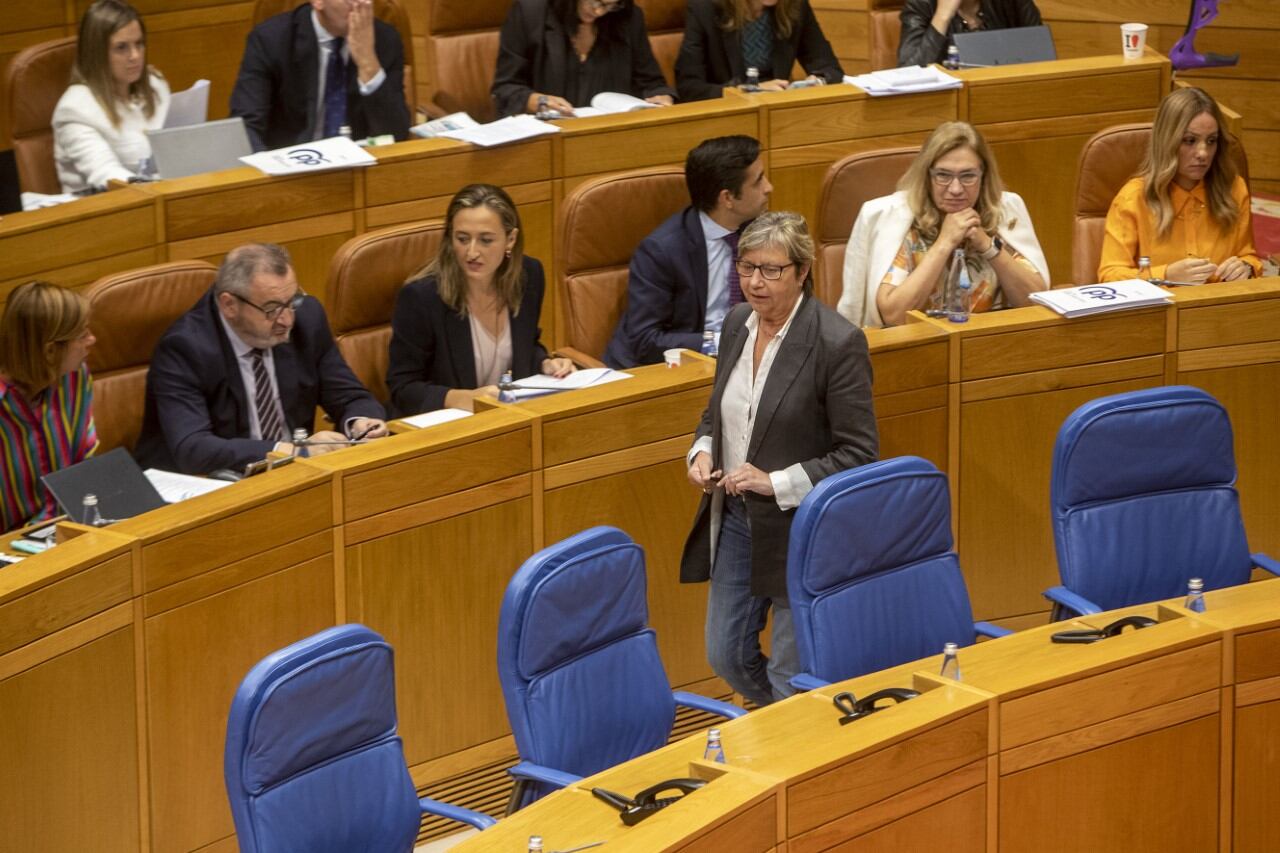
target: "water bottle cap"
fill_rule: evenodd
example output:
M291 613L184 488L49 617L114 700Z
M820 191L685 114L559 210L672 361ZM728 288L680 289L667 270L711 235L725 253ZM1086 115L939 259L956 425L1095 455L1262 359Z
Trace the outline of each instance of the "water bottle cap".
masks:
M97 506L99 502L95 493L86 493L82 499L82 505L86 507L93 506Z
M308 439L308 434L305 428L298 427L293 430L292 435L294 441L302 441Z
M708 730L708 740L719 740L721 736L720 730L717 728L713 728Z
M1189 590L1203 590L1203 580L1200 578L1191 578L1189 581Z
M944 654L948 654L948 655L957 653L958 647L956 643L952 642L947 642L944 646Z

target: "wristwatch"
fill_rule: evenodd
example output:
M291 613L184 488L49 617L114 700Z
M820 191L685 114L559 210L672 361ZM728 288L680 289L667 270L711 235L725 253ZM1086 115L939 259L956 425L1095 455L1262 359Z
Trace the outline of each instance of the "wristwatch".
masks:
M992 236L991 244L987 250L981 253L980 257L986 261L991 261L1003 250L1004 244L999 235Z

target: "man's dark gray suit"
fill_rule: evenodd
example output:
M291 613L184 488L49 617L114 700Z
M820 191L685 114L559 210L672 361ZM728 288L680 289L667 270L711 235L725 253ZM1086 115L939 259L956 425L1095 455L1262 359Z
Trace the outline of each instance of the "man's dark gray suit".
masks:
M760 399L745 461L767 473L801 463L813 485L832 474L877 460L878 436L872 400L872 373L865 334L809 293L804 299L777 351ZM785 600L787 553L794 510L779 510L775 497L748 493L744 496L751 529L751 595ZM722 468L721 401L729 375L742 353L749 334L745 324L752 308L744 303L732 309L725 319L712 393L695 437L712 436L712 471ZM681 582L701 582L710 579L711 561L710 534L720 519L712 495L703 495L684 550L681 566Z
M276 442L249 438L251 398L247 395L235 354L219 316L212 289L164 333L153 355L147 378L144 423L135 454L142 466L201 475L220 469L241 470L246 464L264 458ZM271 349L286 427L312 430L317 406L322 407L339 430L350 417L385 418L384 409L356 378L336 348L323 307L312 297L306 297L297 312L290 340Z
M230 115L243 117L254 150L275 149L313 140L320 87L319 48L312 19L312 8L308 2L289 12L271 17L253 29L248 38L230 103ZM386 76L379 88L368 96L360 95L354 61L347 62L347 123L355 139L390 134L401 140L407 138L410 118L404 97L404 49L397 31L386 22L374 20L375 51Z

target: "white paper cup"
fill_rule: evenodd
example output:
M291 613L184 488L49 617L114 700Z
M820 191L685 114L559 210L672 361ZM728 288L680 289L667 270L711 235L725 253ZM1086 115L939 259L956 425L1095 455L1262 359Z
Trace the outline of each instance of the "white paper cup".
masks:
M664 360L667 368L679 367L682 363L682 349L678 348L664 350Z
M1148 25L1141 23L1123 23L1121 27L1123 54L1126 59L1136 59L1143 56L1147 37Z

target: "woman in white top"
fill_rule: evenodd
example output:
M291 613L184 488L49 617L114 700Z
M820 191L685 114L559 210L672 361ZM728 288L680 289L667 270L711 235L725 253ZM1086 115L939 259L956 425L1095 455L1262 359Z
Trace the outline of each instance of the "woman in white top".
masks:
M54 154L59 178L65 193L104 189L110 180L127 181L137 174L139 162L152 155L145 131L162 127L169 105L169 87L160 73L146 64L146 29L137 11L124 0L96 0L85 12L80 23L76 59L72 71L71 84L60 99L53 114Z
M978 130L963 122L946 122L935 129L899 183L897 193L867 202L859 213L846 250L839 313L856 325L876 327L902 324L909 310L942 309L943 285L954 250L963 248L972 286L971 312L1028 305L1031 293L1048 288L1049 270L1024 203L1018 195L1004 190L993 155Z
M569 358L550 358L540 339L539 321L544 291L544 273L540 262L523 254L523 236L517 209L508 194L497 186L474 183L461 189L449 203L443 240L434 259L413 276L399 292L393 314L387 383L391 396L391 409L399 415L411 415L443 408L473 409L475 397L497 397L500 377L509 370L517 380L538 373L562 377L575 370Z

